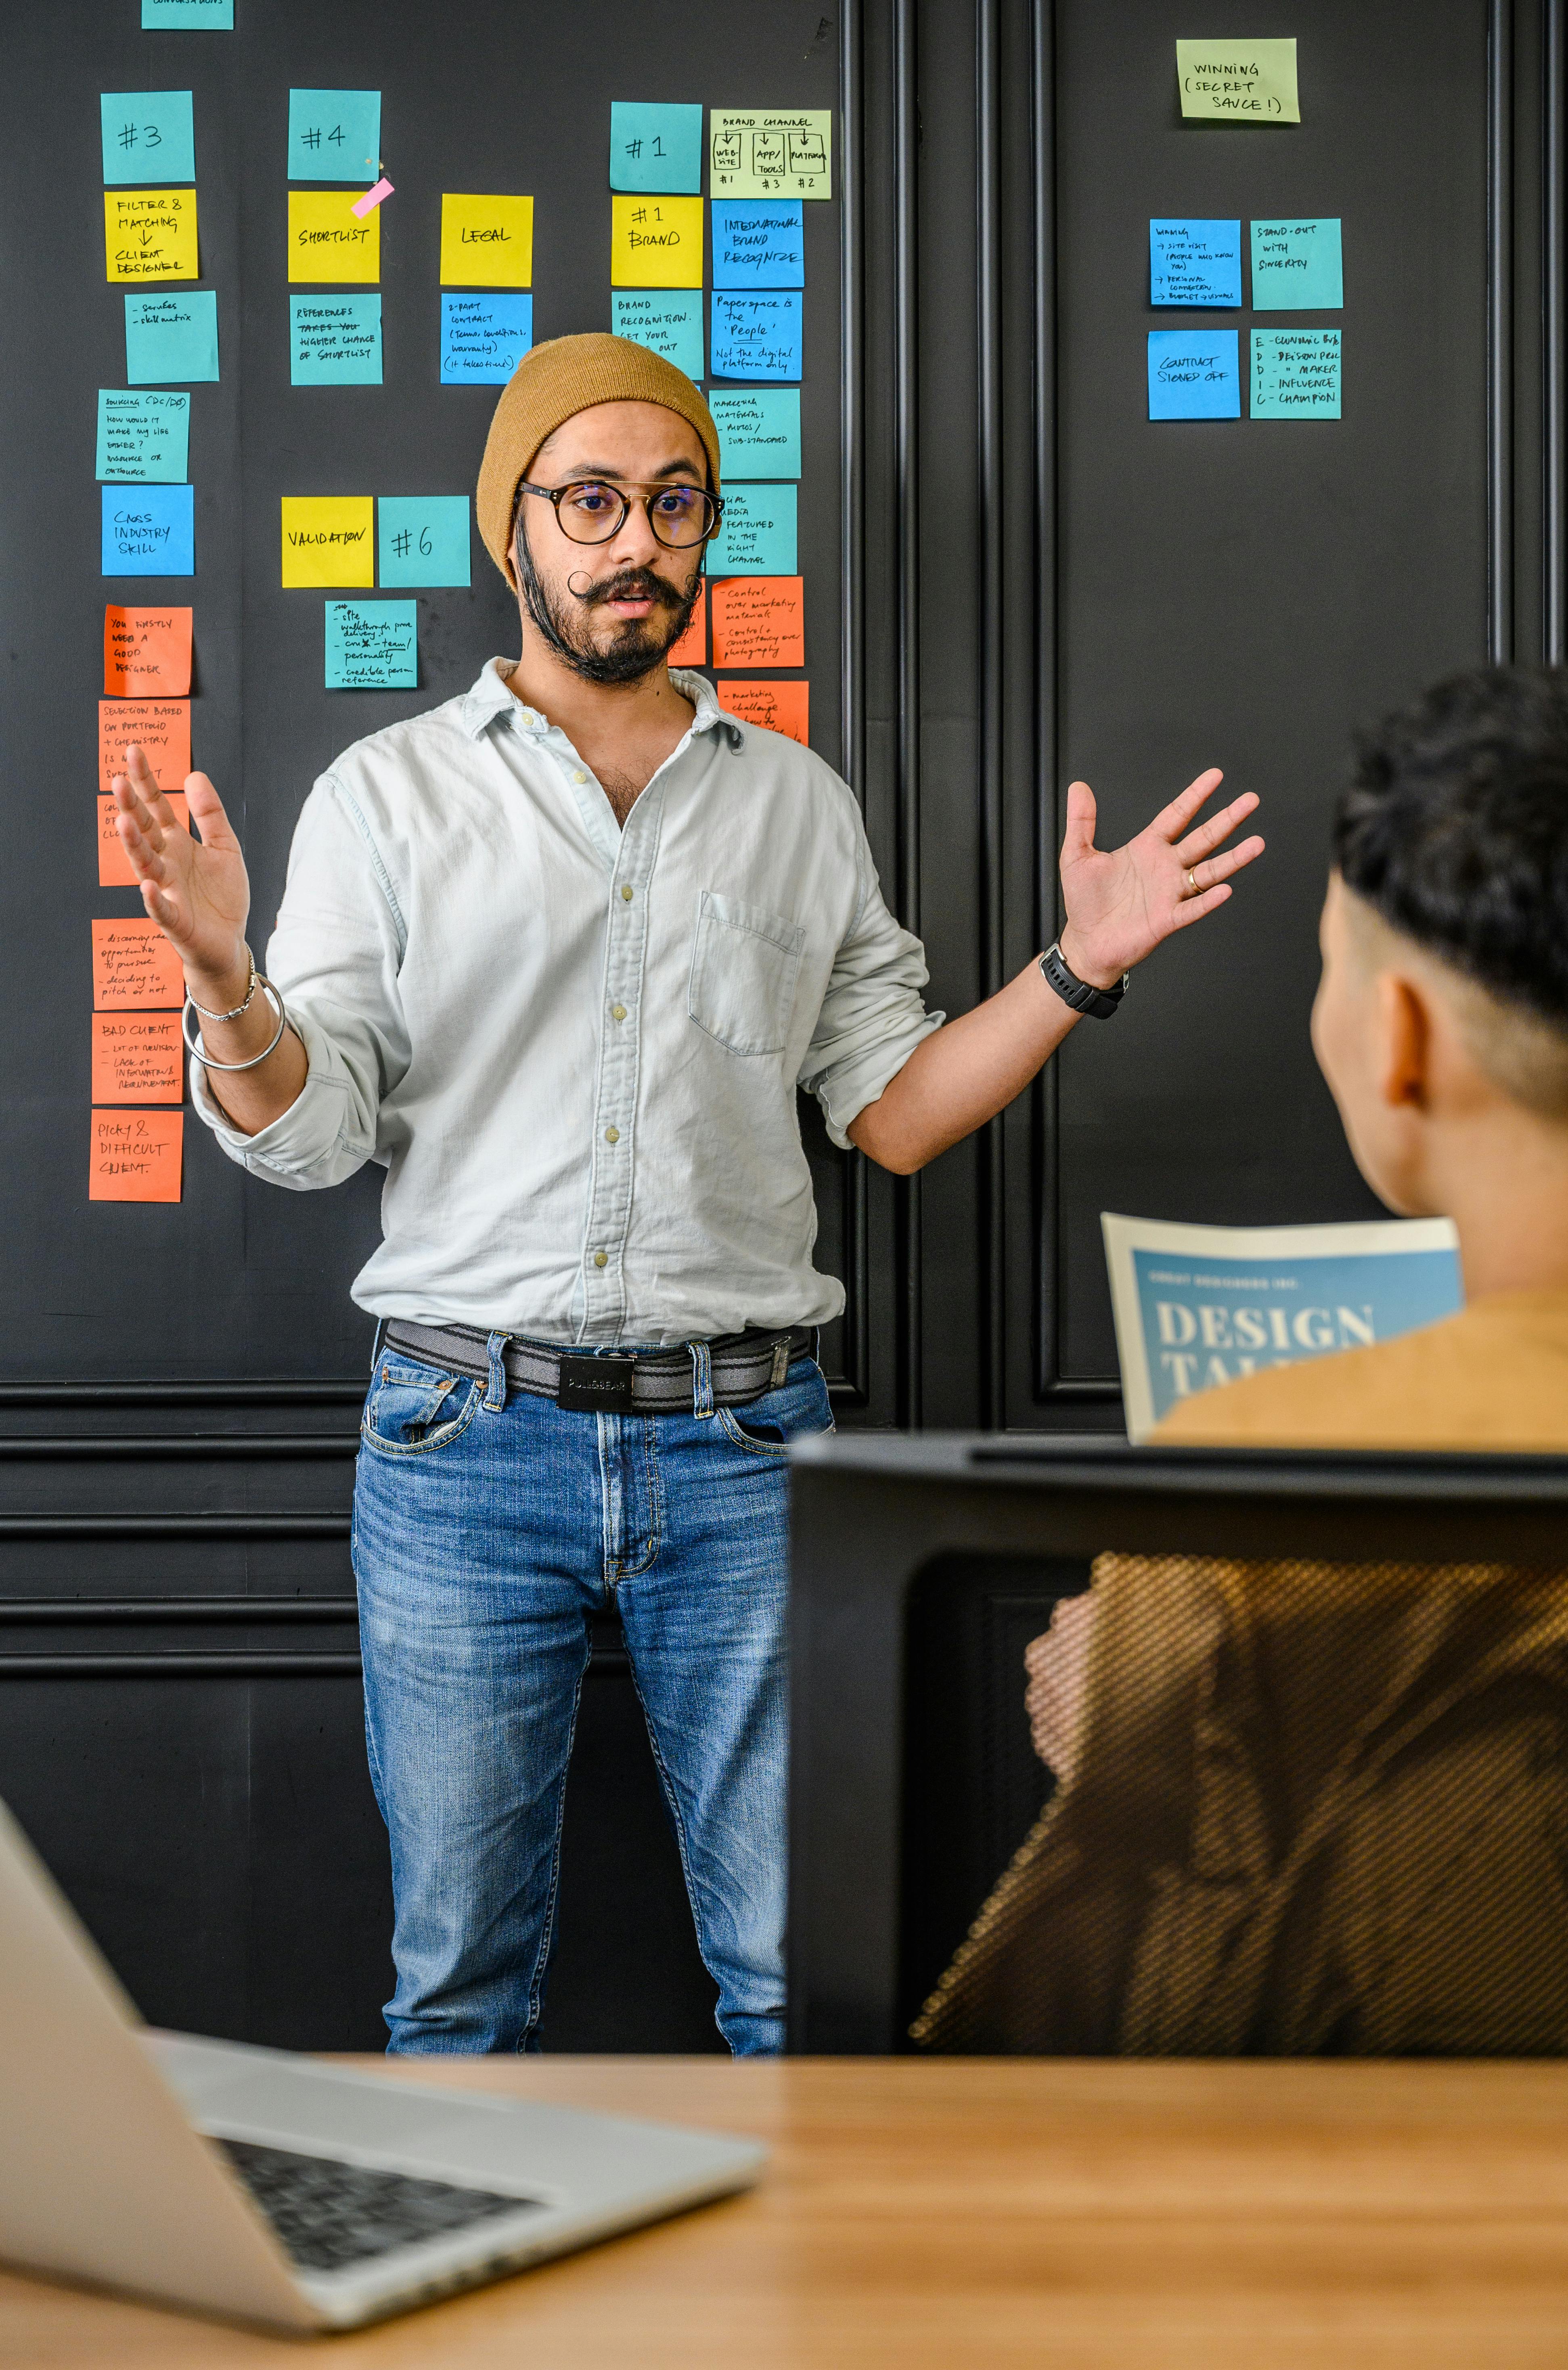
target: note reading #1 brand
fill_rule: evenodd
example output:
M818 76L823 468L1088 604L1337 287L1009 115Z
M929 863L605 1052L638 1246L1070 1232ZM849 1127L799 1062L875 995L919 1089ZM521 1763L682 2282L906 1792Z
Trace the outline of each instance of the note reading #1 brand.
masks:
M700 293L667 293L617 290L612 293L612 325L616 334L639 341L669 361L696 382L704 376L703 299Z
M183 481L188 476L188 438L190 401L189 393L99 389L98 401L96 475L100 479L172 483Z
M375 689L414 689L418 688L417 601L328 602L325 606L325 687L329 690Z
M344 384L381 385L383 381L381 294L325 293L291 298L291 383L299 386Z
M824 200L831 198L832 111L714 110L710 114L710 192L713 198L785 196Z
M133 386L174 382L215 382L219 376L216 292L196 290L181 295L125 295L126 376Z
M533 343L533 299L529 293L499 293L482 295L443 293L439 382L444 385L505 385Z
M1150 222L1150 302L1153 306L1239 306L1241 300L1240 220L1155 219Z
M701 288L703 277L703 207L700 196L650 197L619 194L612 197L612 282L618 287Z
M282 497L282 583L285 589L374 587L374 498L367 496Z
M1341 308L1343 302L1341 227L1340 218L1253 221L1251 225L1253 309L1261 310L1308 310Z
M612 191L700 194L701 188L702 110L701 104L612 102L608 179Z
M143 185L195 180L192 97L190 91L101 93L100 105L103 181L110 185Z
M192 281L200 277L196 190L105 191L106 272L110 282Z
M1254 329L1251 334L1252 355L1251 416L1255 419L1341 419L1341 333L1337 328L1304 329Z
M288 197L288 278L291 282L374 282L379 280L380 210L361 220L353 214L352 191L290 191Z
M1152 420L1239 418L1240 399L1238 331L1231 329L1149 332L1147 345L1148 418Z
M1292 38L1246 40L1178 40L1176 44L1181 108L1183 118L1257 124L1299 122L1296 40Z
M532 279L533 197L517 195L450 193L443 195L439 275L443 285L528 288Z
M105 1202L177 1202L180 1200L183 1112L94 1110L91 1115L92 1133L89 1199Z

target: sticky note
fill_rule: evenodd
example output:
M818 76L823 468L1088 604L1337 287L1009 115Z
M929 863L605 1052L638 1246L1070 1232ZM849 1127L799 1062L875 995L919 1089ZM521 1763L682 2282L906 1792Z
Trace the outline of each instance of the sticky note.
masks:
M106 275L110 282L192 281L200 277L196 192L194 189L105 190Z
M721 197L760 198L778 195L824 200L831 197L832 111L714 110L710 114L710 195L716 200Z
M618 287L701 288L703 281L703 208L701 197L617 195L612 198L611 281Z
M117 805L111 795L98 799L98 878L99 886L136 886L136 877L116 827ZM184 827L189 829L189 802L183 792L167 792L167 802Z
M373 282L379 280L379 210L362 221L353 215L349 191L290 191L288 195L288 279L290 282Z
M104 691L111 696L177 696L188 695L190 687L193 611L189 607L133 607L106 605L104 631Z
M1255 419L1339 419L1341 415L1341 332L1338 328L1305 329L1256 329L1252 331L1251 416Z
M636 340L669 361L697 382L704 376L704 339L703 298L699 293L660 293L617 290L612 293L612 326L616 334Z
M802 374L803 297L794 291L747 294L715 293L711 299L710 375L716 379L799 380Z
M727 575L791 576L796 572L796 486L742 486L725 490L723 517L718 536L708 546L707 571L712 580Z
M713 585L711 595L713 663L715 667L803 667L803 581L799 575L737 577Z
M215 291L193 291L180 295L144 296L125 295L126 374L131 385L166 384L176 381L213 382L219 378L217 299Z
M378 581L382 586L468 585L471 581L469 513L469 498L466 495L380 497L378 500Z
M374 586L373 497L367 496L282 497L282 583L284 588Z
M358 602L329 601L325 605L325 685L327 689L387 688L418 688L417 601Z
M443 293L439 382L445 385L505 385L533 344L533 299L529 293L471 295Z
M804 680L746 681L726 678L716 685L718 703L723 710L752 725L773 731L803 745L809 744L809 685Z
M609 189L628 192L701 193L702 109L700 104L611 101Z
M381 295L375 294L291 295L291 384L297 385L383 384Z
M127 744L139 743L161 789L182 788L190 766L190 706L188 698L147 699L100 699L98 745L99 795L109 794L113 776L124 773Z
M234 0L141 0L141 29L183 29L234 30Z
M1150 221L1150 303L1156 306L1239 305L1241 302L1240 224L1239 220L1156 219Z
M186 995L180 958L150 917L137 916L115 919L95 919L91 922L94 1009L180 1008Z
M439 275L443 285L524 288L531 287L534 201L532 196L449 193L443 195Z
M1182 116L1189 119L1261 123L1300 122L1297 72L1297 41L1293 39L1176 40L1177 63Z
M96 1103L180 1103L183 1094L183 1056L178 1015L160 1013L100 1013L91 1016L91 1099Z
M190 394L100 388L98 395L96 476L100 479L110 478L120 481L179 482L188 477L188 443L190 401Z
M712 252L712 285L716 288L799 289L804 287L803 205L800 199L767 201L714 202L711 208Z
M107 576L170 576L193 574L193 488L190 485L121 485L106 482L101 488L101 572Z
M287 177L288 180L374 182L381 171L380 133L381 95L380 91L290 88L288 114Z
M709 408L720 435L721 480L755 478L769 479L798 478L801 473L800 392L798 388L759 388L740 390L714 390L709 398Z
M89 1199L102 1202L179 1202L181 1192L183 1111L94 1110L91 1114L91 1150Z
M1330 309L1343 306L1341 218L1255 220L1251 224L1251 302L1254 309Z
M192 95L188 91L101 93L100 103L103 181L111 185L192 182L195 178Z
M686 629L666 653L666 664L687 668L701 667L707 661L707 624L709 599L709 587L705 579L701 585Z
M1239 337L1235 329L1150 331L1147 357L1148 414L1150 420L1239 417Z

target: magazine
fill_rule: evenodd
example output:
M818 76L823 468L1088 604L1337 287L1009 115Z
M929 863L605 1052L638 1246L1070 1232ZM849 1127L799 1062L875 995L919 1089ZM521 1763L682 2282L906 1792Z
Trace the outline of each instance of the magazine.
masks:
M1102 1213L1128 1439L1139 1443L1181 1399L1248 1375L1388 1340L1453 1315L1464 1303L1456 1231L1446 1218L1250 1228L1173 1224Z

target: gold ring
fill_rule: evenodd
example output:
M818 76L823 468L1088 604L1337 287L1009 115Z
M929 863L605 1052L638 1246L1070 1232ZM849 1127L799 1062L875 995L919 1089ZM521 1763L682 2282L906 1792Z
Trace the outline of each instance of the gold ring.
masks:
M1202 893L1195 880L1195 871L1193 868L1186 871L1186 879L1190 894L1194 897Z

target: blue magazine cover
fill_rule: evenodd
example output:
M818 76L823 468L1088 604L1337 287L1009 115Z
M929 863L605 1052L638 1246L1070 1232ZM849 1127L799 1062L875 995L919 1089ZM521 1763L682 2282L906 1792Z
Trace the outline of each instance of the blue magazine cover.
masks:
M1171 1224L1102 1213L1128 1437L1140 1442L1181 1399L1247 1375L1389 1340L1456 1313L1464 1303L1456 1233L1448 1220L1393 1220L1337 1225L1244 1228Z

